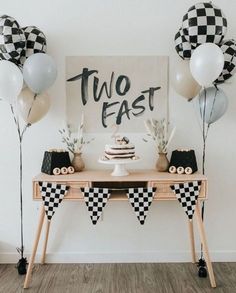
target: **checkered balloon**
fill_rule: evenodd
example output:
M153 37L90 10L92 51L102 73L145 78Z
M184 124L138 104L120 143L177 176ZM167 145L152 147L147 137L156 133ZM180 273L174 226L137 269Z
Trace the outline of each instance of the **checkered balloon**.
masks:
M83 192L85 202L88 209L89 214L93 224L95 225L102 214L103 210L107 203L111 193L109 189L105 188L94 188L84 187L86 188L81 188L82 194Z
M148 212L154 196L155 194L156 188L150 187L146 188L129 188L128 191L127 195L136 215L141 225L143 225L147 216Z
M182 206L190 221L192 220L194 214L195 208L199 194L201 185L201 181L191 181L193 182L178 183L170 186L170 187L174 192L178 200Z
M221 48L222 51L224 55L224 65L222 73L220 75L215 82L215 83L219 84L222 83L232 77L236 71L236 41L232 39L230 40L226 40L222 43Z
M15 63L19 60L21 54L25 47L26 43L25 35L24 34L17 21L13 18L9 16L5 15L4 15L0 17L0 59L5 60L11 61Z
M176 34L175 37L175 48L179 56L183 59L190 59L192 53L194 49L194 47L185 39L182 28L180 28Z
M183 20L182 26L184 35L186 39L192 46L196 47L201 44L208 42L219 44L221 43L227 31L227 21L222 11L218 7L211 3L198 3L189 8L188 12L184 15Z
M29 26L22 28L26 38L26 47L23 51L21 55L20 62L23 65L26 59L33 54L38 53L46 53L46 37L42 31L36 27L34 26Z
M45 212L49 222L52 218L56 210L66 194L70 187L62 184L58 184L54 182L39 182L39 186L42 197L44 204Z

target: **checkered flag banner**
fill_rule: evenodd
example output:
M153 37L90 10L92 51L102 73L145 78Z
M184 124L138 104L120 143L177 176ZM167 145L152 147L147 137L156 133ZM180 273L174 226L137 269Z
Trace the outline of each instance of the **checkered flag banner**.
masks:
M226 40L222 43L221 48L222 51L224 55L224 65L222 73L220 75L215 82L216 84L222 83L232 77L236 71L236 41L232 39L230 40Z
M45 211L49 222L50 220L51 222L52 217L54 214L56 209L59 205L63 199L69 189L69 186L64 185L55 183L47 182L39 182L40 191L41 193L44 204Z
M93 224L95 225L102 214L103 210L107 203L111 193L109 189L103 188L94 188L84 187L86 188L81 188L82 194L83 192L85 202L88 209L89 214Z
M181 27L177 33L176 33L174 41L175 41L175 48L179 56L183 59L190 59L190 58L192 54L194 49L195 49L185 38Z
M25 48L26 42L25 36L17 21L13 18L9 16L5 15L4 15L0 17L0 59L11 61L15 63L19 60L23 49Z
M217 44L221 43L227 31L227 21L222 11L212 3L198 3L189 8L188 12L184 15L183 20L182 26L184 35L187 41L192 44L192 46L196 47L201 44L208 42Z
M28 26L23 28L22 29L26 38L26 47L23 51L21 55L20 61L22 65L23 65L26 59L33 54L38 53L46 53L46 37L42 31L36 27L34 26Z
M201 185L201 181L194 181L192 182L188 182L175 184L170 186L170 187L174 192L177 198L181 204L190 221L192 220L194 214L195 208L199 194Z
M150 205L151 205L156 189L157 188L150 187L146 188L129 188L128 191L127 195L136 215L141 225L143 225L145 222L146 217L148 213Z

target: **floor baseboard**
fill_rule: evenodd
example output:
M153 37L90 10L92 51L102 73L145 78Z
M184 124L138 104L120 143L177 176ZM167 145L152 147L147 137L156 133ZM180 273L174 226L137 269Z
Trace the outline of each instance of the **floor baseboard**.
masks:
M162 252L164 251L148 251L146 252L135 252L127 253L129 252L107 253L54 253L48 253L46 257L46 262L51 263L137 263L170 262L191 262L191 256L190 251ZM211 258L213 262L236 262L236 251L210 251ZM19 258L19 254L15 253L0 253L0 263L16 263ZM36 255L36 262L40 262L40 255ZM26 254L27 259L29 260L30 255Z

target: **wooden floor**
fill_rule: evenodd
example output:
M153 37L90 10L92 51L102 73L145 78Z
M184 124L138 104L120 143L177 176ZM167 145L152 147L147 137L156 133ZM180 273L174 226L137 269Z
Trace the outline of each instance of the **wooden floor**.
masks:
M215 272L216 280L218 287L215 289L210 289L209 279L200 279L197 275L197 270L196 265L187 263L179 264L173 264L59 264L35 265L30 289L24 290L22 288L24 276L19 276L14 265L0 265L0 293L34 292L41 293L122 293L196 293L213 292L232 293L236 292L236 263L215 263L213 267Z

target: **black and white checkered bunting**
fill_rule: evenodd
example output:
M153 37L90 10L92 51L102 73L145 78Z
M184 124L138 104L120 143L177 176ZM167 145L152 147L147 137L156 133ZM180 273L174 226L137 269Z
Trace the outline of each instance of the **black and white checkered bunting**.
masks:
M4 15L0 17L0 59L5 60L12 61L16 63L20 58L20 56L25 47L26 43L25 35L24 34L17 21L13 18L9 16L5 15Z
M224 55L224 67L222 72L215 82L216 84L222 83L232 77L236 71L236 41L232 39L233 40L226 40L222 43L221 48L222 51Z
M183 208L189 219L190 220L192 220L194 214L195 208L199 194L201 185L201 181L194 181L192 182L188 182L175 184L170 186L170 187L174 192L178 200L181 204Z
M48 219L48 221L50 221L56 210L66 194L69 189L69 186L64 185L55 183L47 182L39 182L40 191L41 193L44 204L45 211Z
M157 188L150 187L146 188L129 188L128 191L127 195L136 215L141 225L143 225L145 222L146 217L148 213L150 205L151 205L156 189Z
M181 27L177 33L176 32L175 39L175 48L177 52L182 59L190 59L190 58L192 54L194 49L195 49L185 38Z
M81 188L82 194L83 192L85 202L88 209L89 214L93 224L95 225L102 214L103 210L107 203L111 193L109 189L105 188L94 188L84 187L86 188Z
M42 31L36 27L34 26L29 26L22 28L26 38L26 47L23 51L21 55L20 61L22 65L24 65L23 64L27 58L33 54L38 53L46 53L46 37Z
M189 8L188 12L184 15L183 20L182 26L184 35L186 39L192 46L196 47L201 44L208 42L219 44L221 43L227 31L227 21L222 11L212 3L198 3Z

